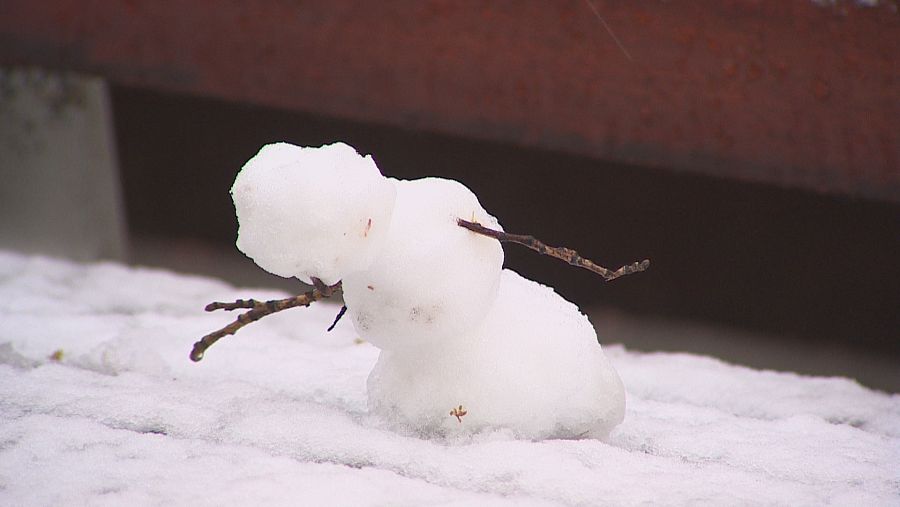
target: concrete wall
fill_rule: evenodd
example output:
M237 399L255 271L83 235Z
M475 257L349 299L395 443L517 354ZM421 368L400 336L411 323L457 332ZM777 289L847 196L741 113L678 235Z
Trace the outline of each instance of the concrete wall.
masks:
M124 258L126 251L126 231L115 151L115 144L107 85L100 79L75 75L34 70L0 68L0 247L83 260Z

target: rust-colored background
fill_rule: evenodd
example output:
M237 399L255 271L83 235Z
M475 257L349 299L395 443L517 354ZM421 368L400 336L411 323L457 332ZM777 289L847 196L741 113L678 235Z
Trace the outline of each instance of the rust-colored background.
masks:
M97 73L116 83L199 95L345 118L562 151L614 161L900 202L900 20L894 0L869 8L853 2L718 0L688 1L594 1L594 5L625 48L623 52L585 1L298 1L276 0L215 2L6 0L0 4L0 64L21 63Z

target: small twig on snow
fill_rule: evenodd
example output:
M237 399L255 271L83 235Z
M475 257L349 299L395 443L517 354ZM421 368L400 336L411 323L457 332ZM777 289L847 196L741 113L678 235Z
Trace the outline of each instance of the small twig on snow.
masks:
M623 266L615 270L611 270L582 257L574 250L563 247L552 247L529 235L512 234L487 228L477 223L458 218L457 221L458 225L473 232L490 237L502 242L510 242L520 244L538 252L567 262L571 265L587 269L603 277L606 282L622 276L646 270L651 262L647 259Z
M330 327L328 327L326 331L328 332L332 331L343 316L347 310L347 306L345 305L341 307L334 320Z
M460 425L463 417L468 413L466 409L461 405L457 406L459 407L455 407L448 413L452 416L456 417Z
M298 306L309 306L312 302L329 297L342 286L340 281L333 285L327 286L317 279L312 279L317 288L299 295L279 300L273 300L262 302L251 299L245 300L240 299L230 303L214 302L207 305L204 309L209 312L221 309L227 310L244 309L250 310L241 314L234 322L218 330L208 334L195 343L190 354L191 360L195 362L202 360L206 350L222 337L235 334L241 328L268 315Z

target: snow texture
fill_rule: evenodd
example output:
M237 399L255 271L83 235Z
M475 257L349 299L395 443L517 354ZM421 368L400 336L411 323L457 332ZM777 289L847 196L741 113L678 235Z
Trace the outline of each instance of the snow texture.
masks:
M241 169L231 190L239 222L238 248L268 272L284 277L296 277L306 283L311 283L311 277L316 277L329 285L336 283L348 273L368 267L383 242L390 219L395 197L394 188L380 173L371 156L362 157L351 147L341 142L316 148L305 148L283 143L266 145Z
M370 410L402 431L423 434L452 435L504 428L516 437L534 439L578 437L606 438L612 428L623 421L625 406L625 393L620 379L599 346L594 328L580 310L549 288L524 278L510 270L503 270L497 299L484 321L471 333L428 348L384 350L368 382ZM466 408L465 424L448 417L448 409L461 404Z
M235 316L201 311L209 300L282 297L281 293L235 288L214 280L110 264L82 265L0 251L0 505L629 505L642 504L897 505L900 497L900 397L869 390L848 379L808 377L732 366L710 358L683 354L637 354L616 346L603 347L628 389L626 420L614 429L608 440L516 440L506 430L425 439L389 431L383 420L366 412L366 377L378 358L376 347L356 343L353 327L342 321L332 333L325 333L337 307L320 303L268 317L217 343L201 364L187 360L192 341Z
M472 332L484 317L496 298L504 256L499 241L475 234L456 225L459 217L477 221L485 226L502 230L494 217L488 214L471 191L459 182L436 177L409 181L390 180L396 187L396 203L385 243L373 264L367 270L349 274L343 281L344 295L349 314L356 328L367 340L383 349L420 349L456 340L458 336Z

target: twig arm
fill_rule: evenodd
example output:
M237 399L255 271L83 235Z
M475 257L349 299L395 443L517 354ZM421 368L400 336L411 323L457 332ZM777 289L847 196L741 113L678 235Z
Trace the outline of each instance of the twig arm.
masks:
M230 303L218 302L211 303L205 307L205 311L245 309L249 310L239 315L234 322L218 330L208 334L195 343L190 354L191 360L195 362L202 360L207 349L224 336L235 334L241 328L268 315L299 306L308 306L314 301L331 296L340 286L340 281L336 285L319 287L299 295L279 300L272 300L263 302L251 299L245 300L240 299Z
M651 262L647 259L623 266L615 270L609 269L599 265L590 260L583 257L574 250L563 247L552 247L530 235L513 234L488 228L477 223L458 218L457 221L458 225L473 232L490 237L502 242L510 242L520 244L538 252L564 261L572 265L589 270L601 276L607 281L626 275L646 270Z
M190 354L191 360L196 362L202 360L207 349L224 336L235 334L241 328L268 315L299 306L308 306L314 301L332 296L341 286L340 281L333 285L327 285L317 278L313 278L314 289L297 296L278 300L271 300L263 302L252 299L239 299L233 302L214 302L204 307L206 311L243 309L247 311L239 315L235 321L228 325L203 337L195 343ZM646 270L649 266L650 261L646 259L611 270L583 257L574 250L563 247L552 247L529 235L512 234L487 228L480 224L457 218L458 225L478 234L490 237L502 242L510 242L520 244L538 252L565 261L569 264L589 270L601 276L607 281L626 275ZM346 310L343 306L329 330L333 329Z

